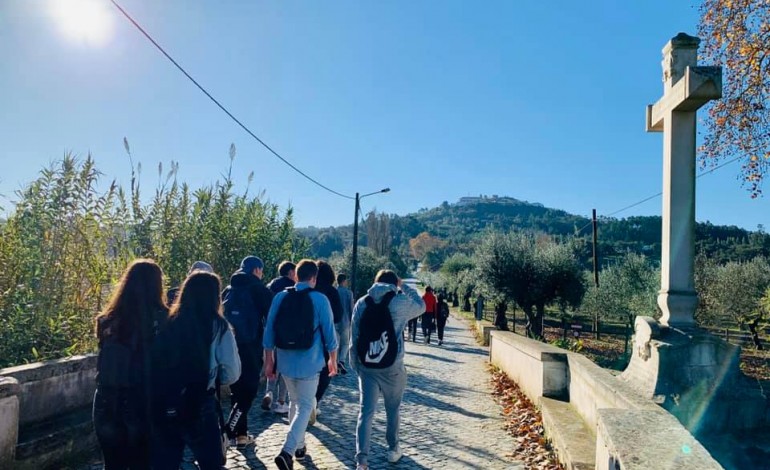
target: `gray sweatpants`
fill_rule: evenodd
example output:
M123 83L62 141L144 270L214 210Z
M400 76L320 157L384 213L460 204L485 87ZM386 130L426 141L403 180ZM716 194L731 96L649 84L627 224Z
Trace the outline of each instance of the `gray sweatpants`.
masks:
M360 407L356 430L356 463L367 465L371 439L372 422L380 394L383 396L387 421L386 438L389 450L393 450L397 447L399 439L400 413L400 407L406 385L407 374L403 364L398 367L384 371L368 369L362 366L358 369L359 377Z

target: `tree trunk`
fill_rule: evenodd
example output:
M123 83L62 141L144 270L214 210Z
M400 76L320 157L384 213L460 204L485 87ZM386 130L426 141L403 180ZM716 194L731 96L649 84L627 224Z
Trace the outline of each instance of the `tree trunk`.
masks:
M495 307L495 315L496 313L495 322L495 326L500 330L505 331L509 331L507 323L507 319L506 315L507 309L507 302L498 302Z
M542 314L543 308L539 307L533 311L533 306L522 306L527 320L526 327L526 333L528 338L537 339L542 340Z
M545 341L544 333L543 329L544 313L544 304L536 304L536 315L534 319L533 326L536 328L533 330L534 338Z
M452 294L452 306L456 308L457 307L459 306L459 303L457 290L454 290Z
M758 331L757 330L759 322L762 317L759 316L747 324L750 330L753 343L758 350L764 350L763 346L759 337Z
M466 312L470 312L471 310L470 298L470 294L466 294L463 298L463 305L462 310Z

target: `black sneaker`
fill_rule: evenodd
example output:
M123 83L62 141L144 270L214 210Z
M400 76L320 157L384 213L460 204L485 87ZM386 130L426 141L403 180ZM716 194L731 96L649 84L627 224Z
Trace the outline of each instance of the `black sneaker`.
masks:
M305 459L307 453L307 449L306 446L304 446L301 448L296 449L294 455L296 460L301 461Z
M348 372L346 368L344 363L340 362L338 362L338 372L342 375L347 375Z
M282 450L279 455L275 457L274 461L279 470L292 470L294 469L292 456L288 453Z

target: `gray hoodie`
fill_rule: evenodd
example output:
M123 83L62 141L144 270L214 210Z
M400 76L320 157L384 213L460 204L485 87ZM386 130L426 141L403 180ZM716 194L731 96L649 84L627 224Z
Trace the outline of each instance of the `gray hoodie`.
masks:
M400 293L391 300L389 307L392 318L398 346L398 353L393 365L384 369L370 369L362 366L356 352L356 346L359 334L360 318L366 306L364 298L358 300L353 308L350 354L352 365L356 370L361 371L384 373L403 367L404 348L403 341L403 331L408 321L421 315L425 310L425 304L418 292L406 284L402 284ZM391 291L398 292L398 287L392 284L384 283L375 283L368 291L368 295L372 297L375 302L379 303L384 295Z

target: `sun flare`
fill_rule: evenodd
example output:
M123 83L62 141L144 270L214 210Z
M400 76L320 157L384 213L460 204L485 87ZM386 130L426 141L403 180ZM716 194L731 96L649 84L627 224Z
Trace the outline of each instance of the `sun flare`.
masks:
M108 9L108 3L103 0L51 0L51 11L58 26L65 35L72 40L84 42L92 45L101 46L108 42L111 37L113 29L113 17Z

